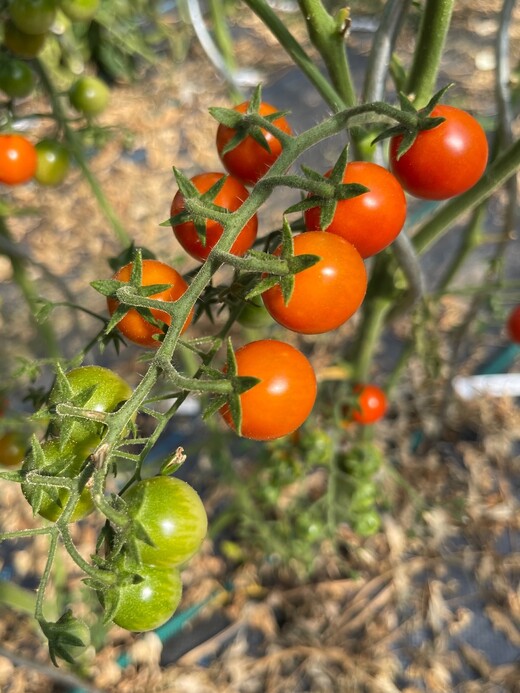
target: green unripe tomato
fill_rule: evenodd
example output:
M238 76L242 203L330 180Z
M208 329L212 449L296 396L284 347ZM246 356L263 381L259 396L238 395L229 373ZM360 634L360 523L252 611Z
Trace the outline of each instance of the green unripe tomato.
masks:
M29 59L36 57L40 53L44 46L47 33L35 34L30 34L20 31L10 19L4 23L4 46L13 54L19 57Z
M99 0L60 0L60 8L69 19L73 21L89 21L95 14L99 5Z
M27 34L36 35L45 33L50 29L54 21L56 14L56 4L55 0L12 0L9 7L9 12L11 19L18 29Z
M174 567L183 563L193 556L199 549L207 531L207 517L202 501L194 489L184 481L173 477L159 476L143 480L130 487L123 497L128 506L128 512L132 519L138 522L147 534L153 545L136 537L136 546L140 561L145 564L166 567Z
M68 150L63 144L56 140L48 139L43 139L35 145L37 156L37 167L35 175L35 179L42 185L46 185L51 186L58 185L63 181L67 174L70 166L70 156Z
M381 526L381 519L379 514L376 509L371 509L365 511L357 516L352 523L354 531L361 536L364 537L372 536L378 532Z
M140 632L152 630L158 628L171 618L179 605L182 595L182 583L180 573L177 568L167 568L140 564L135 567L135 576L118 581L117 587L111 587L106 599L100 595L100 601L108 606L111 600L115 598L115 609L111 617L112 621L117 625L129 631Z
M23 61L16 59L10 59L0 62L0 88L9 98L23 98L29 95L33 91L35 82L33 73L29 66Z
M49 406L55 406L61 403L69 403L75 406L100 412L113 412L132 395L132 388L118 375L107 368L93 365L78 367L65 374L68 387L58 379L49 396ZM73 422L69 432L69 440L84 446L91 452L100 442L104 434L105 428L104 424L84 419Z
M87 456L81 447L68 444L61 447L58 439L48 439L41 444L43 460L38 459L33 450L27 455L22 465L22 472L36 471L40 474L48 476L59 476L71 479L78 475ZM37 511L39 515L52 522L56 521L62 514L70 495L69 489L54 487L49 492L24 480L21 485L22 492L30 504L34 508L40 494L42 495ZM71 523L84 517L93 510L94 506L90 492L87 488L84 488L70 518Z
M273 320L259 297L255 297L252 299L244 302L245 304L237 319L238 323L247 328L258 328L273 324Z
M79 112L88 117L96 116L103 112L108 104L110 93L108 86L99 78L92 76L82 76L73 84L69 90L69 100L72 106Z

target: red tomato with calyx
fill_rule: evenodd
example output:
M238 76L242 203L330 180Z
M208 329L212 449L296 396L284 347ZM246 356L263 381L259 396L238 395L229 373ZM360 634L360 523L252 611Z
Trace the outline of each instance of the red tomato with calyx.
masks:
M373 424L384 416L388 406L386 396L382 389L375 385L369 384L358 384L352 390L357 396L356 404L352 411L352 419L358 423L364 425Z
M403 136L396 136L390 140L390 168L405 190L412 195L420 198L436 200L446 199L459 195L474 186L481 177L486 167L488 158L488 145L485 133L478 121L465 111L448 105L436 105L430 116L446 118L444 122L432 129L420 131L414 143L406 153L398 158L398 149Z
M520 304L510 312L507 322L507 331L511 341L520 344Z
M17 185L27 182L32 179L35 174L37 166L37 154L34 145L21 135L15 134L0 134L0 182L9 185Z
M281 289L278 284L261 295L269 313L278 323L295 332L307 334L316 334L334 330L345 322L354 314L361 304L365 295L367 286L367 274L363 260L352 244L333 234L317 231L302 233L294 238L294 256L307 254L319 256L320 260L313 266L296 274L293 293L286 306ZM282 248L278 248L274 254L279 255Z
M206 260L211 250L219 240L223 232L223 226L216 221L207 219L206 224L206 235L205 244L203 244L197 233L194 223L190 221L172 226L174 234L184 250L197 260L202 261ZM230 212L236 211L249 196L247 189L235 178L228 176L223 186L212 202ZM241 256L253 245L257 234L258 222L256 214L246 223L230 249L231 254ZM200 193L205 193L218 181L224 177L224 173L203 173L193 177L191 181ZM179 190L173 198L171 209L171 217L185 210L185 198Z
M406 199L402 187L393 175L383 167L369 162L352 162L347 164L342 183L358 183L369 188L367 192L353 198L339 201L331 224L324 230L340 236L354 246L363 258L372 256L384 249L399 235L406 218ZM314 207L307 210L304 215L306 228L310 230L320 230L320 207ZM330 171L324 175L330 176Z
M166 264L156 260L146 259L142 261L142 271L141 286L147 286L164 284L169 285L167 289L149 297L150 298L168 302L176 301L187 289L188 285L181 275L173 268ZM119 322L116 326L122 334L131 341L142 346L159 348L161 342L153 337L164 334L163 330L150 322L134 308L131 308ZM113 279L123 282L129 282L132 271L133 263L129 263L120 269L113 275ZM153 317L167 325L171 324L171 317L164 311L157 309L150 309ZM116 298L108 298L107 303L110 314L114 313L120 304ZM193 315L193 308L183 326L182 333L186 330L191 322Z
M293 432L307 419L313 407L316 397L317 387L315 373L308 359L298 350L292 346L281 341L266 339L249 343L236 351L238 375L256 377L261 381L240 395L242 414L242 436L256 440L269 440L281 437ZM234 430L234 426L229 406L225 405L220 412L227 424Z
M227 126L220 124L217 131L216 142L218 152L222 162L228 172L247 185L253 185L264 176L280 155L282 151L282 146L280 142L275 136L263 129L261 129L269 147L269 152L252 137L248 134L236 147L225 153L223 151L228 143L235 137L237 131ZM292 134L292 129L286 119L282 116L273 121L274 125L287 134ZM267 103L260 103L259 114L264 116L276 113L278 109ZM246 113L250 102L244 102L233 109L240 113Z

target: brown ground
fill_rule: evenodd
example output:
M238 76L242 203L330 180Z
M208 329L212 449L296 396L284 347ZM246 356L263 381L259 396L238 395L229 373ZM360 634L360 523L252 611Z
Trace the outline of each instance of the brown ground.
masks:
M214 596L174 644L178 647L185 638L200 642L171 665L161 660L162 645L156 635L132 636L114 627L97 654L92 649L84 666L92 685L106 692L171 691L259 693L326 692L520 692L520 608L519 460L517 444L520 416L513 400L486 400L470 406L455 403L448 432L413 455L409 450L410 431L418 424L429 433L436 429L436 418L428 375L415 365L404 383L399 418L380 426L377 436L391 463L380 478L392 508L384 514L383 532L364 542L342 529L348 552L337 557L326 544L317 555L314 582L299 584L293 577L259 562L234 568L214 551L210 541L184 572L185 592L182 609ZM136 245L148 245L160 258L187 268L168 228L158 226L167 217L175 186L170 166L174 165L191 175L203 169L221 169L213 144L215 125L207 110L210 105L228 105L227 91L196 47L186 62L174 69L162 69L136 87L122 86L114 92L111 107L101 120L105 125L122 125L132 132L131 150L146 150L144 165L122 155L119 135L92 159L92 166L106 194ZM119 251L118 242L77 170L59 189L46 191L31 184L15 192L16 203L39 206L38 214L18 219L11 226L16 243L67 285L78 302L103 312L103 300L88 286L91 280L108 276L106 257ZM444 69L455 82L456 99L493 116L491 54L498 1L473 8L471 3L461 3L453 24L458 37L448 44ZM44 646L29 620L3 607L0 628L2 646L26 659L22 662L0 657L0 690L12 693L50 693L58 682ZM23 307L10 280L9 263L0 261L3 298L0 355L9 368L21 354L29 358L34 352ZM239 18L248 28L237 48L239 61L248 64L252 51L272 83L289 69L288 61L248 17ZM43 537L4 559L21 580L41 571L47 550ZM81 316L79 332L64 310L54 322L67 355L73 355L94 331L94 320ZM18 491L3 482L0 504L6 530L33 523ZM36 265L31 271L45 297L63 296L63 289L46 279ZM206 624L215 613L225 619L227 629L205 642ZM76 580L71 584L75 610L88 616L87 597ZM96 526L78 528L77 540L86 552L92 549ZM446 306L444 327L457 322L460 307L453 298ZM131 349L117 365L126 376L135 373L134 353ZM366 51L370 34L353 32L352 43L359 55ZM516 51L520 49L518 20L510 35ZM129 653L131 664L124 669L115 662L121 653ZM262 228L269 229L277 210L262 215ZM256 633L260 644L253 650L250 634ZM223 585L231 577L232 591ZM412 392L414 405L405 403ZM489 345L479 345L479 355Z

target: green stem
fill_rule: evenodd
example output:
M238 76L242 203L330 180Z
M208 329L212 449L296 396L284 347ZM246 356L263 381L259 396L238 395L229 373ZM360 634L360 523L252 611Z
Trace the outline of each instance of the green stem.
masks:
M327 11L320 0L298 0L301 12L307 25L310 39L319 52L323 59L331 80L332 84L346 106L353 106L356 102L356 98L347 57L345 42L345 33L349 19L348 10L341 10L337 19L333 18Z
M34 614L36 619L41 622L46 620L43 613L43 608L45 595L45 591L50 579L52 567L56 552L58 542L59 532L56 526L46 529L50 537L50 543L47 561L41 577L35 605Z
M359 382L366 382L370 376L370 370L373 357L378 344L379 335L382 331L388 311L390 310L392 303L390 299L376 298L367 303L366 307L363 313L362 323L358 331L358 336L356 342L356 351L354 355L354 379Z
M130 245L132 240L105 195L96 177L91 170L84 155L83 146L77 134L70 126L54 87L42 62L36 59L34 65L49 99L55 119L61 127L70 152L81 170L83 175L89 184L101 210L110 224L122 246L126 248Z
M474 210L470 220L466 227L463 238L462 244L459 250L453 258L444 275L440 284L444 288L448 287L456 276L468 257L480 244L481 240L482 224L486 214L487 206L483 203Z
M422 107L429 101L435 90L437 76L450 23L454 4L454 0L426 0L426 5L423 12L419 34L417 41L407 85L407 93L414 95L415 106Z
M11 582L4 580L0 580L0 602L8 605L15 609L32 615L34 612L36 601L36 597L34 593Z
M244 0L245 4L261 19L295 63L308 78L328 105L337 112L347 105L341 96L323 75L313 61L290 32L285 24L264 0Z

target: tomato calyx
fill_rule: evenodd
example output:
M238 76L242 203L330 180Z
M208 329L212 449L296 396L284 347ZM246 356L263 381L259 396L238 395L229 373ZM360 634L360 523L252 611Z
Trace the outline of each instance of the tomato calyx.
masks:
M205 420L209 419L212 415L227 405L236 431L240 437L242 428L242 410L240 396L252 388L260 382L260 379L252 376L238 376L238 366L231 339L228 338L226 363L222 371L216 371L214 375L222 377L223 373L225 378L230 383L232 390L230 393L216 397L204 411L203 418Z
M320 207L320 226L323 231L330 225L336 212L338 201L350 199L370 191L366 186L356 183L343 183L344 176L348 161L348 146L345 146L330 172L323 175L306 166L302 166L302 170L308 179L315 182L328 183L331 187L331 195L327 196L312 194L287 209L286 214L305 211L316 207Z
M180 191L184 199L185 209L159 225L164 226L170 225L175 226L189 222L193 223L198 237L203 246L206 246L206 226L208 218L223 223L225 216L230 214L229 210L214 203L215 199L224 186L228 177L224 175L219 179L205 192L201 193L193 183L179 170L173 167L173 171Z
M411 100L402 92L399 93L400 106L403 113L411 116L409 125L400 124L386 129L377 136L372 142L373 145L385 139L399 136L403 136L399 145L397 157L398 159L406 153L413 145L420 131L433 129L444 122L445 118L441 117L431 117L431 113L447 91L452 85L448 84L433 95L429 102L422 109L416 109Z
M88 627L84 622L73 616L72 612L69 608L56 622L47 621L43 619L39 619L39 624L44 634L48 640L50 658L54 665L58 666L57 659L59 658L71 664L74 664L79 654L89 646L90 642L90 631Z
M235 133L222 149L221 155L227 154L235 149L249 136L267 152L271 153L271 148L267 139L262 131L263 128L282 142L289 135L274 125L274 121L284 117L290 112L286 111L276 111L272 113L261 115L260 111L261 103L261 85L258 85L254 91L244 113L238 112L237 110L219 107L213 107L209 109L210 113L220 125L233 129Z

